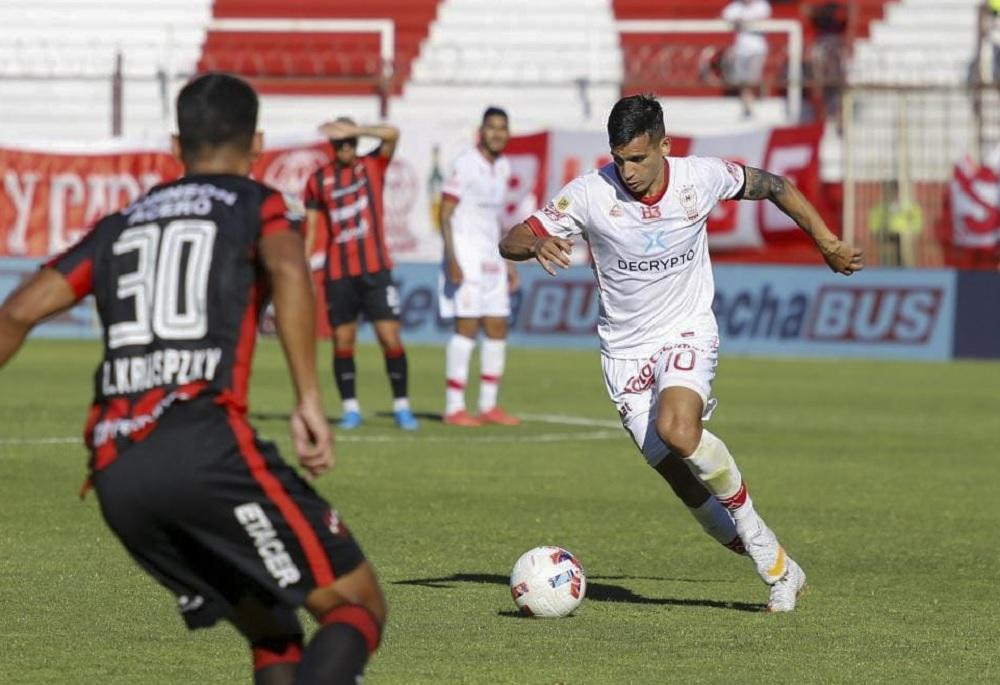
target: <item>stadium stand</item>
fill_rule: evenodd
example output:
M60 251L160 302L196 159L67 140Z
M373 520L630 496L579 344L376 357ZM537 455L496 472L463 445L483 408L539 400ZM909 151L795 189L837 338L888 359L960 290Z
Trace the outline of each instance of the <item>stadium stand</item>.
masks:
M397 109L403 116L440 117L465 124L480 114L484 102L492 102L509 106L520 127L552 127L600 126L600 119L618 96L622 69L622 60L609 3L605 0L538 0L498 3L479 0L443 0ZM449 103L443 112L441 102Z
M383 74L377 34L315 32L224 32L209 30L198 66L198 71L221 70L248 76L263 94L347 94L354 95L371 93L373 83L380 80ZM438 0L342 0L336 3L314 0L290 3L279 0L215 0L212 17L219 19L292 19L305 20L389 18L395 25L395 63L388 76L388 90L398 95L409 75L411 63L419 51L437 8Z
M446 126L470 120L486 101L505 104L517 115L519 127L598 128L605 110L621 91L654 90L664 98L672 130L685 134L789 123L781 89L786 57L782 36L774 36L766 73L768 97L759 104L753 121L740 124L740 105L717 84L701 79L705 49L720 49L732 39L724 34L659 35L618 33L616 20L717 18L726 0L512 0L501 4L492 0L306 0L292 3L270 0L175 0L168 3L122 0L38 0L26 5L0 4L0 124L6 137L80 140L111 134L111 79L118 50L123 56L125 137L161 134L170 127L170 103L182 79L198 70L224 69L250 77L264 93L263 124L269 131L301 130L302 123L347 110L366 120L379 115L379 102L373 95L382 72L377 35L322 32L239 32L211 30L213 20L242 18L300 20L342 18L390 18L395 24L395 65L385 85L392 118L432 119ZM854 83L965 82L974 45L976 0L856 0L851 32L858 37L847 74ZM823 1L791 2L773 1L774 17L804 20L807 54L812 33L807 13ZM827 176L837 176L839 139L834 135L828 149ZM935 51L921 49L933 36Z
M132 137L166 131L169 111L162 106L160 71L168 80L171 74L190 74L198 59L211 13L211 0L173 0L165 3L124 0L33 0L29 3L0 2L0 134L6 138L73 140L103 138L111 135L111 81L118 50L123 55L122 68L125 79L124 134Z

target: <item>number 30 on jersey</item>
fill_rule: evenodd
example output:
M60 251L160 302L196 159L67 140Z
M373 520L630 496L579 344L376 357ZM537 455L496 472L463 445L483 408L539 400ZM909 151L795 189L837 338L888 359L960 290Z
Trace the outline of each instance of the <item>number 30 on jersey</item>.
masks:
M125 229L111 248L116 256L137 253L137 269L119 276L116 295L122 300L133 298L134 314L131 319L117 321L108 327L108 348L113 349L129 345L145 345L151 343L155 337L166 340L192 340L204 337L208 331L207 308L208 282L217 227L211 220L179 219L168 223L162 230L156 223Z

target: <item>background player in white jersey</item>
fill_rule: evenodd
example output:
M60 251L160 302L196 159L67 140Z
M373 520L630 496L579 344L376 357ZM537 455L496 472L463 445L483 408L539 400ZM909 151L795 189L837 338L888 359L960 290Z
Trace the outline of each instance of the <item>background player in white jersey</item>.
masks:
M830 269L848 275L862 268L862 252L839 240L826 226L820 216L788 179L716 158L671 157L660 105L651 96L630 96L617 102L607 122L613 163L571 181L550 204L510 231L499 246L503 256L517 261L534 257L553 276L555 266L568 267L572 236L582 236L589 243L600 294L599 333L606 386L625 426L651 466L664 477L710 535L735 551L750 555L762 580L771 587L768 611L792 611L805 581L804 571L789 557L754 508L737 465L725 444L702 426L716 404L709 396L717 362L718 332L712 309L714 285L707 247L706 222L710 211L721 199L770 200L811 236Z
M508 117L504 110L491 106L484 113L479 132L479 144L463 153L456 159L442 189L441 224L444 243L444 261L439 283L439 308L443 318L455 318L454 332L446 347L446 402L444 424L474 427L483 424L517 425L521 422L497 405L500 380L504 370L508 318L510 314L509 293L518 286L515 266L501 257L497 246L502 233L501 216L511 171L508 160L501 155L509 140ZM465 393L470 359L480 327L483 333L478 417L466 412Z

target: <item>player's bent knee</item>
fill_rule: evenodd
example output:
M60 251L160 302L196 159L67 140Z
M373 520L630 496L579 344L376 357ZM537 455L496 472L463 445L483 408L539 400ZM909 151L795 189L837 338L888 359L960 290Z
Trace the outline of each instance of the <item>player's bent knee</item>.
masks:
M702 436L702 427L700 419L682 417L676 414L666 412L657 418L656 429L659 436L671 452L682 457L688 457L696 450Z
M316 619L322 623L334 609L344 606L357 606L366 609L380 626L385 623L387 612L385 599L371 566L365 561L356 568L338 579L328 586L315 588L306 597L305 606Z

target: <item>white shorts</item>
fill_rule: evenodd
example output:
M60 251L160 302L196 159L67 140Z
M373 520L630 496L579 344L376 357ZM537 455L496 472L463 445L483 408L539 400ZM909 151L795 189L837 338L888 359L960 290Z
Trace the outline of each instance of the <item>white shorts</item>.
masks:
M442 318L475 318L490 317L505 318L510 315L510 301L508 289L508 272L506 263L501 259L483 259L479 260L459 260L463 273L463 282L457 286L448 280L444 264L439 274L439 313Z
M704 403L703 420L709 418L717 403L710 395L717 365L719 344L717 335L682 334L666 341L663 347L647 359L616 359L602 355L602 365L607 391L617 409L623 425L650 465L656 467L666 456L669 451L655 430L659 395L668 387L686 387L698 393Z

